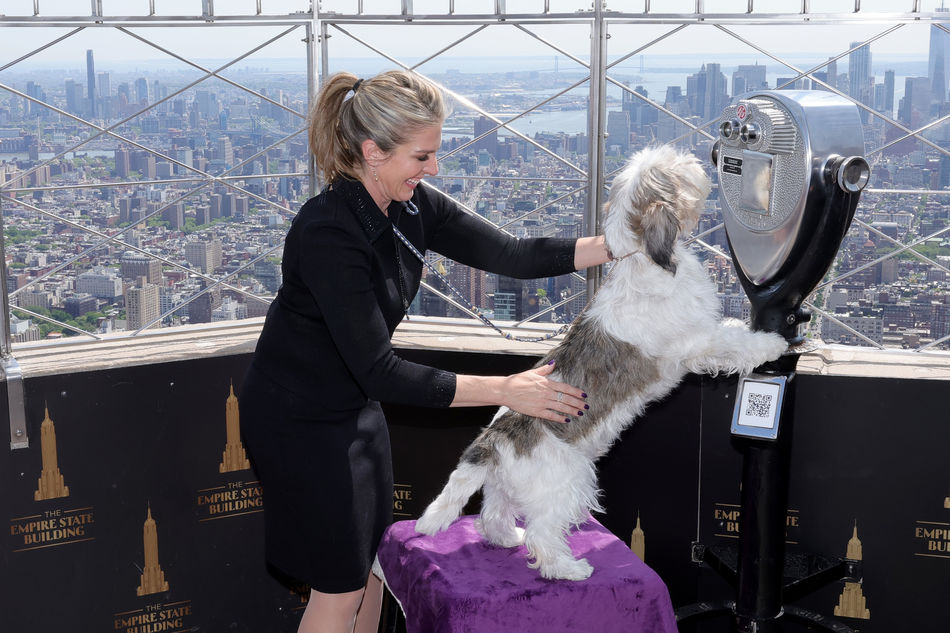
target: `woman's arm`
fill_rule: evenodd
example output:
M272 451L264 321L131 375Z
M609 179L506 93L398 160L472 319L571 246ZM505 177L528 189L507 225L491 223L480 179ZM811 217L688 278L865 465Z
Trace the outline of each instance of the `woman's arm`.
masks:
M612 258L606 246L604 236L599 234L598 236L580 238L576 241L574 260L576 269L580 270L603 264L611 260Z
M556 422L569 422L569 416L582 415L588 408L585 402L586 394L580 389L564 383L552 380L547 377L555 369L552 363L538 368L507 376L489 376L457 375L455 395L450 407L477 406L504 406L523 414Z

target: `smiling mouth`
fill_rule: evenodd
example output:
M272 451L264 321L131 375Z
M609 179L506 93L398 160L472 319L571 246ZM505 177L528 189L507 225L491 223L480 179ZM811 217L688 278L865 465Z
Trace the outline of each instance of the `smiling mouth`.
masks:
M422 179L415 179L411 178L406 180L407 183L413 186L417 185L421 180Z

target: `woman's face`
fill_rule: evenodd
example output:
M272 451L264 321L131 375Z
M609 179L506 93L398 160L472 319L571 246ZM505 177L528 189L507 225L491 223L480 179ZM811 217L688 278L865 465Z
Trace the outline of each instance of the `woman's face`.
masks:
M397 146L388 154L382 153L372 140L365 141L363 146L366 166L361 180L381 209L385 212L391 201L405 201L410 199L415 188L423 177L438 174L436 154L441 142L441 125L432 125L420 129L411 135L405 143Z

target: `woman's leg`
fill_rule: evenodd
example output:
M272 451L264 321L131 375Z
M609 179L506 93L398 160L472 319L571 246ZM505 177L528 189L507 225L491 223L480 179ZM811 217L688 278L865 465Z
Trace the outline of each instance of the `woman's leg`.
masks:
M298 627L298 633L352 633L364 591L364 589L340 594L329 594L311 590L309 601Z
M382 581L371 572L368 579L362 601L358 611L354 633L377 633L379 627L379 623L383 590Z

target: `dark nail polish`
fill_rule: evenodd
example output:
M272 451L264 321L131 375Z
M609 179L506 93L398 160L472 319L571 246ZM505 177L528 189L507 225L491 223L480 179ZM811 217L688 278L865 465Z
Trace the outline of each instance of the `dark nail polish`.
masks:
M584 415L583 411L578 411L577 414L578 416L582 416Z
M553 360L549 362L548 365L554 365L555 363L555 361Z
M582 397L585 398L589 397L588 396L586 393L582 393Z
M570 418L565 418L564 421L565 423L569 423L570 422Z
M585 404L584 407L585 410L587 410L591 407L587 404Z

